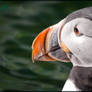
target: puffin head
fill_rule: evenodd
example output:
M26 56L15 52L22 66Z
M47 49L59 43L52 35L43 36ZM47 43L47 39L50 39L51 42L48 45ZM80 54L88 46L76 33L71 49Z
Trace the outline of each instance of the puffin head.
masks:
M71 61L73 65L73 66L77 66L88 67L92 66L92 7L87 7L89 8L84 8L76 11L70 14L65 18L58 23L49 27L43 31L37 36L33 42L32 46L33 50L32 53L32 57L33 61L62 61L67 62Z

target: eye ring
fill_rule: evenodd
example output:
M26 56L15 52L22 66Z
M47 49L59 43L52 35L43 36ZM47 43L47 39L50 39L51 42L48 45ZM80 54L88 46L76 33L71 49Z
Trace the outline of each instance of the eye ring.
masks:
M74 32L76 35L80 35L80 33L77 27L74 27Z

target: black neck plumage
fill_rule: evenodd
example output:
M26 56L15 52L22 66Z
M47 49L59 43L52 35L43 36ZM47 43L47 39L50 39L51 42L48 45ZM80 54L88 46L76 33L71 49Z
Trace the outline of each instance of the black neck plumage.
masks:
M83 67L75 66L77 67L73 67L70 73L69 78L69 79L73 80L75 85L76 85L76 87L83 91L92 91L92 67Z

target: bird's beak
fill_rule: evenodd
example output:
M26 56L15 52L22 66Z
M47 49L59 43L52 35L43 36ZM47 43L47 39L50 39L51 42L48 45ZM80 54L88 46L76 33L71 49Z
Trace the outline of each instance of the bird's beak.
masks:
M65 52L68 52L69 50L65 45L63 42L59 44L58 40L59 42L59 38L58 34L60 29L61 31L65 21L65 19L63 20L57 24L49 27L48 28L44 30L40 33L39 34L35 39L33 42L32 47L33 51L32 52L32 60L35 61L61 61L68 62L70 61Z

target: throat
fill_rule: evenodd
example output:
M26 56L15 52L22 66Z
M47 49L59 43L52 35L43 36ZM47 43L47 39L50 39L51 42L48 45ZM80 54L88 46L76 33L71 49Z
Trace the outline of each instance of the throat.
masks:
M92 89L92 67L82 67L76 66L74 67L73 67L71 71L68 79L71 80L74 85L74 87L78 89L79 90L80 89L82 91L91 91Z

